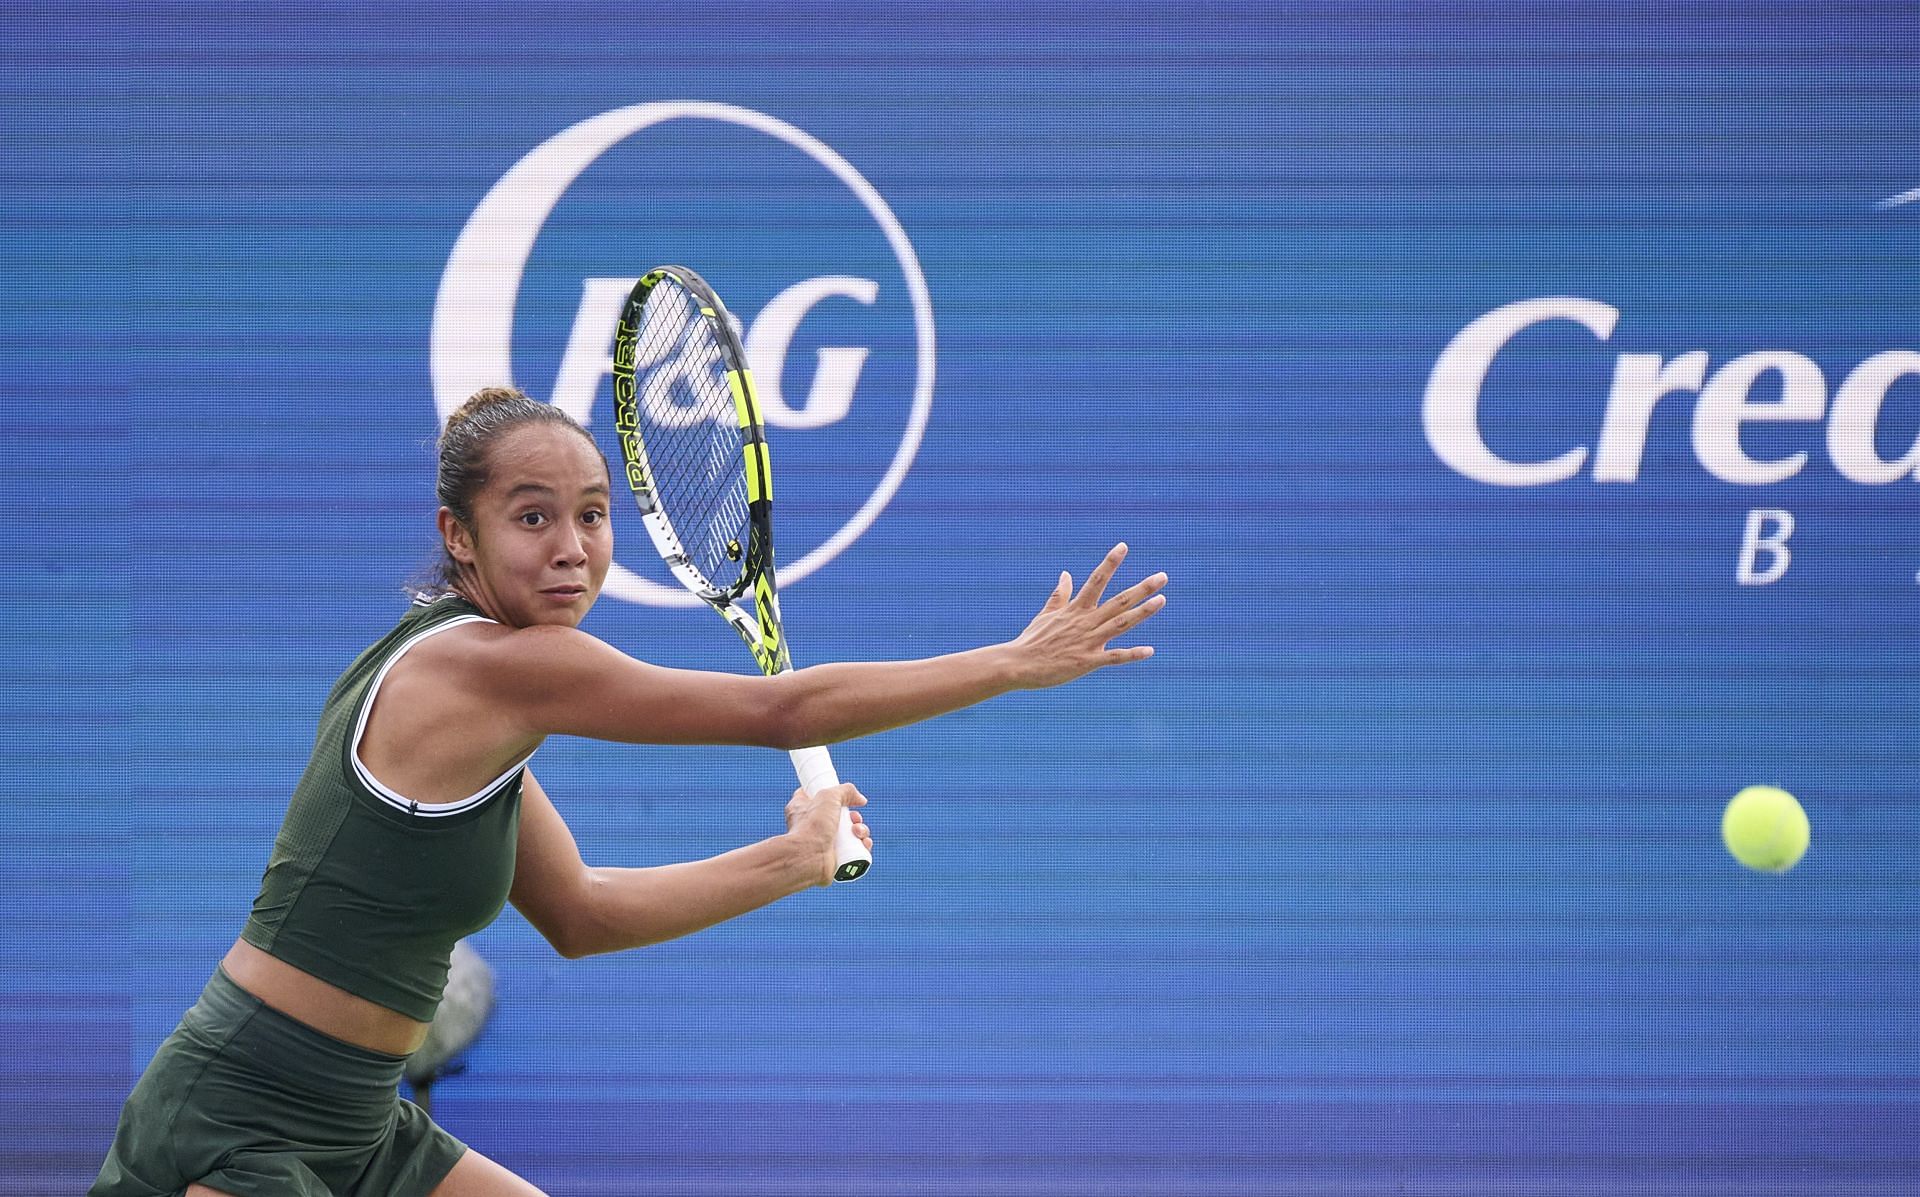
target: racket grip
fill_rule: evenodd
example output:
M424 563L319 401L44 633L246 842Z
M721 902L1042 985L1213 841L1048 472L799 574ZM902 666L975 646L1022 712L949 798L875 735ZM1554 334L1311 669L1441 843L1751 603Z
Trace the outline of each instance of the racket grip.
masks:
M850 812L843 807L835 840L835 882L853 881L864 875L871 863L871 855L854 832ZM811 747L792 751L790 756L800 782L809 795L841 784L829 753L825 747Z

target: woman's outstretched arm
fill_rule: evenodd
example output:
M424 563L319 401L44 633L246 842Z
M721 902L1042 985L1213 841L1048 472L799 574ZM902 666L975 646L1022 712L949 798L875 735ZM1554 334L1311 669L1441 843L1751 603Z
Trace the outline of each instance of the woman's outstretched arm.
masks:
M1153 575L1109 598L1104 591L1126 554L1122 544L1109 552L1076 595L1066 572L1021 636L1002 644L916 661L826 663L771 678L662 668L636 660L589 635L565 627L495 628L475 635L471 651L461 653L462 686L491 698L528 738L564 733L622 742L744 744L790 749L834 742L925 720L1010 691L1059 685L1104 666L1143 660L1153 652L1149 646L1110 648L1108 642L1139 625L1164 605L1165 574Z

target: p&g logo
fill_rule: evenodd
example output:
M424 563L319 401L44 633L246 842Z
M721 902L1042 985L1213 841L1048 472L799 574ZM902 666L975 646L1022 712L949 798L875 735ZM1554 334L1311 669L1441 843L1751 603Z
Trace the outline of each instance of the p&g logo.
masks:
M435 301L430 350L435 402L442 421L474 390L513 380L515 324L568 328L546 399L588 426L612 372L614 335L622 302L642 269L679 260L708 276L737 318L770 435L803 431L830 449L831 468L806 472L807 454L782 451L781 582L803 579L857 539L888 504L911 466L931 411L936 338L928 289L913 247L885 200L847 160L819 139L774 117L726 104L674 100L619 108L571 126L536 147L508 170L478 204L453 247ZM628 601L665 606L696 605L694 595L615 562L604 589ZM605 165L644 131L652 131L638 170ZM538 297L533 315L518 313L524 291ZM528 282L533 261L549 285ZM836 236L820 233L849 218Z

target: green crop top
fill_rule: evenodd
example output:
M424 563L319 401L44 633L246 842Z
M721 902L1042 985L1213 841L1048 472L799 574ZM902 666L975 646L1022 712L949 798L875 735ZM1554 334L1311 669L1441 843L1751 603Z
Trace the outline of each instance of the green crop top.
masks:
M375 693L391 665L422 639L485 617L457 595L418 603L387 636L366 650L336 682L322 711L313 756L294 792L243 936L247 942L313 976L419 1021L431 1020L445 988L452 948L459 939L489 925L504 907L514 874L524 759L473 796L445 805L419 805L381 784L360 761L357 749Z

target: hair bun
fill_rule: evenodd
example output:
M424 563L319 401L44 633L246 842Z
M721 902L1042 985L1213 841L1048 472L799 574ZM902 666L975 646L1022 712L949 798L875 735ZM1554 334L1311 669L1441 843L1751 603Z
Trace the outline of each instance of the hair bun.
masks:
M479 418L490 408L515 406L534 402L523 392L517 388L509 386L495 386L481 389L472 395L457 408L447 420L447 427Z

